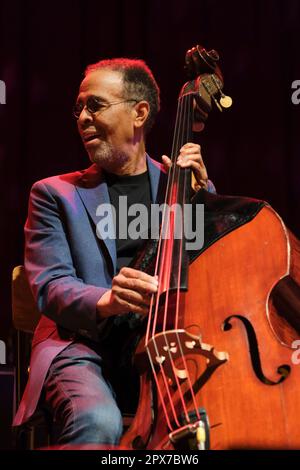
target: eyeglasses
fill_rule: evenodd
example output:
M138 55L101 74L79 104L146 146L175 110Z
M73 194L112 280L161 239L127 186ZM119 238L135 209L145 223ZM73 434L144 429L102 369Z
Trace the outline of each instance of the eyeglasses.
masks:
M90 96L87 100L85 104L85 105L81 102L77 102L73 108L73 114L76 119L79 119L80 115L82 111L85 107L90 114L94 114L110 107L111 106L127 102L133 102L137 103L139 101L135 99L130 99L119 101L108 103L106 103L102 101L96 96Z

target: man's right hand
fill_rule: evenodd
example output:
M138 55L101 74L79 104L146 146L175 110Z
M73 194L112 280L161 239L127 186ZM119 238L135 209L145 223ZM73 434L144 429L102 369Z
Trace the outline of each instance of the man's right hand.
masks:
M106 318L114 315L123 314L130 312L138 313L142 315L147 315L149 310L151 295L157 292L158 282L156 278L136 269L125 267L113 278L112 285L112 289L104 293L97 303L97 309L98 313L101 318Z

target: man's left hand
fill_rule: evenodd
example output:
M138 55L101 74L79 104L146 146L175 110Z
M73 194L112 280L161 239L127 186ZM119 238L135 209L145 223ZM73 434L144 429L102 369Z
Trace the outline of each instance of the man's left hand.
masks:
M191 168L195 177L196 183L194 189L196 190L203 189L201 188L207 189L207 185L208 179L207 171L202 158L201 152L201 148L199 144L190 143L186 143L181 149L176 164L182 168ZM171 159L165 155L163 155L162 158L164 166L168 170L171 166Z

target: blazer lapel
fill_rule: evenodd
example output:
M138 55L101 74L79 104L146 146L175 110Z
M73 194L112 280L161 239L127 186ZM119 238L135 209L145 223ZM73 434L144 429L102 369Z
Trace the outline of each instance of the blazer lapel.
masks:
M163 165L154 160L150 158L147 153L147 165L149 173L150 186L151 190L151 197L152 203L156 203L160 204L164 202L165 192L167 180L167 174L165 170Z
M77 191L89 215L96 227L101 219L100 215L97 215L97 210L100 205L105 204L110 204L110 200L107 185L101 173L95 164L85 170L80 178L79 182L76 186ZM101 237L97 231L97 236L104 244L111 259L114 275L116 271L117 256L116 252L116 242L113 231L109 236L104 238ZM114 222L112 217L112 213L108 212L105 218L108 222L110 227L114 227Z

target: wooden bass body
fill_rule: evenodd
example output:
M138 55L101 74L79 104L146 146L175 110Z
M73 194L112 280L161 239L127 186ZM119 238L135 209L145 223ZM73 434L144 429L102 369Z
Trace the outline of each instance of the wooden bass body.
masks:
M186 362L199 409L205 410L209 427L207 446L211 449L300 449L300 354L296 354L300 344L294 343L300 336L300 243L287 229L278 214L268 205L257 206L250 217L234 229L216 225L228 224L228 216L235 225L231 199L230 210L221 209L222 217L213 220L213 224L221 234L208 244L202 252L194 257L190 265L188 292L181 294L178 330L190 332L195 338L196 346L186 356ZM121 444L129 448L171 449L175 446L170 440L170 430L167 426L160 399L157 395L150 373L146 371L141 376L141 384L139 404L133 423L123 437ZM187 399L189 410L194 410L194 404L188 397L187 379L181 381L182 392ZM182 405L178 390L174 387L172 399L178 414ZM179 358L176 364L178 370L185 368ZM200 350L209 350L212 357L208 358ZM168 406L169 415L172 422L172 408ZM158 371L158 376L163 390L163 381ZM210 199L215 197L204 195Z

